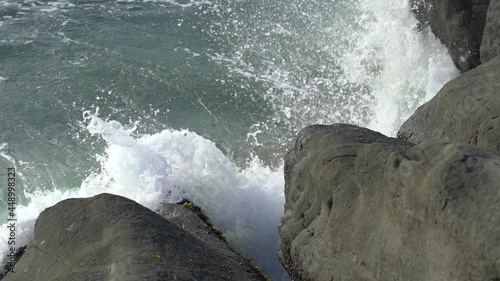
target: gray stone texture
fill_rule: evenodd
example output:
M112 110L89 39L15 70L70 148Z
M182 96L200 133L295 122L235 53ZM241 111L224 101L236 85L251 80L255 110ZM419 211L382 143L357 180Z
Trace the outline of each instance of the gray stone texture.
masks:
M453 281L457 280L484 281L500 280L500 155L474 146L458 144L424 144L412 146L405 141L389 138L364 128L342 124L336 124L331 126L311 126L301 131L294 147L286 157L285 215L280 226L279 256L296 281L308 280L319 281L382 281L393 280L416 281Z
M484 31L486 14L490 0L410 0L414 13L419 21L425 26L430 26L432 31L446 46L456 66L463 72L476 67L481 64L480 55L480 49L483 31Z
M487 13L486 22L484 31L480 50L481 56L481 62L485 63L489 61L500 54L500 0L491 0Z
M500 58L497 58L448 82L433 99L420 107L401 127L398 133L398 137L413 143L438 142L455 142L475 145L499 151L500 147Z
M47 281L128 281L149 280L153 281L176 280L182 281L263 280L262 276L257 272L249 262L234 254L228 255L228 251L214 251L213 247L196 238L161 216L131 200L123 197L109 194L101 194L90 198L65 200L43 211L37 220L32 242L16 266L16 273L8 273L2 281L25 281L30 280Z

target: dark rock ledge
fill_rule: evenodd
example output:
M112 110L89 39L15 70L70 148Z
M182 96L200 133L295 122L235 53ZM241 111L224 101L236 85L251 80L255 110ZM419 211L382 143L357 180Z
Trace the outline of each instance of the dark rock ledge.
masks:
M101 194L90 198L64 200L42 212L36 222L33 240L16 266L16 273L8 273L1 281L17 280L22 281L34 280L41 281L122 281L154 280L211 281L224 280L263 281L268 280L249 261L229 248L220 234L209 224L193 211L195 205L162 204L156 213L124 197L108 194Z
M413 8L414 13L423 26L429 26L438 39L439 38L448 49L451 57L457 67L463 72L475 68L481 64L481 58L480 51L484 29L486 24L486 16L490 0L409 0Z

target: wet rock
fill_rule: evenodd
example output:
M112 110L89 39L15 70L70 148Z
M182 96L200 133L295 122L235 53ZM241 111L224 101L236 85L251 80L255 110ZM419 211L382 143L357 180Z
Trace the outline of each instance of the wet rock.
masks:
M434 34L446 45L453 60L456 66L463 72L476 67L481 64L480 55L480 49L482 37L485 25L486 13L490 0L484 0L410 0L414 13L423 26L429 26Z
M481 60L483 64L489 61L500 54L500 1L491 1L488 9L485 28L482 40L481 49Z
M255 280L244 276L243 272L250 271L254 273L255 269L249 262L249 260L243 257L232 249L229 246L222 232L213 226L208 218L201 209L201 208L188 201L184 201L184 204L161 203L156 212L188 233L205 244L213 251L227 257L230 257L225 265L235 274L231 277L231 280L239 280L243 278L242 280Z

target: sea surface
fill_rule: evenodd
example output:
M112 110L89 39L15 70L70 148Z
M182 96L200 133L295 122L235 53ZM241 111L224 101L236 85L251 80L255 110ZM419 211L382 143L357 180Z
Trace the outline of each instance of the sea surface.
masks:
M125 196L153 209L162 201L175 201L185 196L202 206L217 226L225 232L229 242L275 280L288 280L276 256L277 230L284 204L283 155L291 146L298 131L306 125L342 122L368 127L393 137L401 123L438 91L443 84L458 74L444 47L427 29L421 29L411 14L407 0L121 0L115 1L85 0L0 0L0 181L0 263L7 254L7 168L16 167L17 245L30 242L36 217L46 208L69 197L88 197L104 192Z

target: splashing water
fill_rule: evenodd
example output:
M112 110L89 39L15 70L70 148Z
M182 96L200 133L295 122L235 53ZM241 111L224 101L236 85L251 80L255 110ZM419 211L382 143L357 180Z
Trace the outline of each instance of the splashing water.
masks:
M274 256L265 251L268 242L261 237L277 240L277 225L283 212L283 178L281 172L266 167L256 158L248 162L245 169L239 168L217 148L214 143L188 130L165 130L160 133L133 138L134 127L128 128L116 121L105 121L87 111L83 118L88 122L87 129L90 133L104 139L108 145L104 153L96 156L100 163L100 171L90 174L83 182L79 189L67 191L56 190L43 192L39 191L26 194L30 202L27 206L19 206L18 213L23 214L18 223L17 242L22 245L30 241L35 221L40 212L62 200L75 197L88 197L105 192L127 197L153 210L163 201L177 202L184 198L189 198L201 206L219 227L223 229L229 241L257 257L256 260L277 267ZM7 245L4 234L0 239L1 252L6 252Z
M288 143L301 128L313 124L350 123L371 128L393 137L403 121L407 119L419 105L430 99L445 83L458 74L444 46L432 34L429 30L417 31L418 22L411 13L408 1L315 1L309 2L287 1L285 5L256 0L252 5L244 1L232 2L230 8L220 8L217 13L231 18L232 28L224 27L213 32L229 33L227 29L235 32L229 34L235 38L232 52L211 57L212 59L226 65L234 75L242 76L264 84L265 91L260 93L273 108L273 115L267 124L281 133L281 143Z
M444 46L427 29L423 32L416 32L418 21L409 13L409 1L362 1L361 12L364 16L359 23L362 28L355 33L355 44L351 50L344 54L342 61L343 70L349 81L355 81L365 89L365 95L372 99L371 113L372 117L370 121L361 124L390 136L394 136L400 125L414 112L417 107L432 98L443 85L459 73L450 59Z
M259 264L275 280L287 280L276 257L277 227L283 211L283 154L292 144L298 130L312 124L349 123L367 127L393 136L401 123L420 105L434 96L444 83L458 74L446 50L428 30L419 31L406 1L376 0L336 1L322 0L303 1L231 0L197 1L150 0L49 2L25 0L0 4L0 49L7 57L0 55L0 91L7 94L12 102L0 114L6 120L16 119L23 130L16 131L4 124L0 124L2 135L0 158L3 166L16 166L19 174L19 193L17 243L24 244L30 241L35 221L42 210L66 198L91 196L104 192L126 196L154 210L160 201L176 201L185 196L203 207L216 225L224 231L231 244ZM4 261L7 248L6 224L0 229L0 262ZM0 208L7 205L0 197Z

